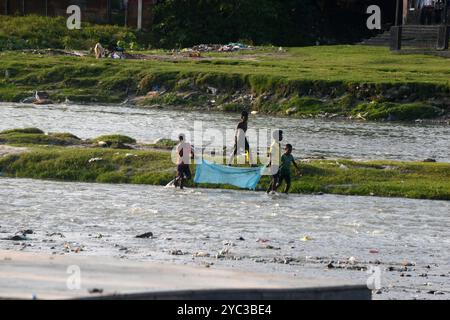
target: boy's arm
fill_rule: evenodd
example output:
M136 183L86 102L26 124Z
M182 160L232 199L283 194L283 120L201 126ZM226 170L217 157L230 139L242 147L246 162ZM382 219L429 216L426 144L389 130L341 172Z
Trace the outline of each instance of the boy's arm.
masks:
M267 166L266 166L267 168L272 166L272 148L270 148L269 155L269 162Z
M293 158L292 162L294 166L300 175L301 173L302 175L302 172L299 166Z
M194 148L191 144L190 146L191 160L195 159L195 155Z
M272 155L270 151L269 156L269 162L267 166L265 167L270 167L272 164Z

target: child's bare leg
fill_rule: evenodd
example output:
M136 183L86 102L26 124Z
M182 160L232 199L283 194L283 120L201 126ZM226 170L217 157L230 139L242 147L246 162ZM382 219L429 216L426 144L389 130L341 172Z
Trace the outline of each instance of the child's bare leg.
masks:
M278 177L279 176L275 175L273 176L272 177L272 181L270 185L268 191L267 189L267 193L269 193L273 191L276 191L278 183Z
M285 178L286 182L286 186L284 192L286 194L288 194L290 190L291 186L291 179L289 178Z
M180 183L180 189L184 189L184 184L183 186L184 182L184 178L182 177L181 176Z
M278 180L277 184L275 188L275 190L276 192L281 185L284 179L284 177L280 176Z
M230 156L228 163L229 167L230 166L232 165L237 154L237 145L235 145L232 153Z

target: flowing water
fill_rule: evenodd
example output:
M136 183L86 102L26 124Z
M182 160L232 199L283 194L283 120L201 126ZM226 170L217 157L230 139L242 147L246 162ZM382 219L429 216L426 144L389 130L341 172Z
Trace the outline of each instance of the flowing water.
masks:
M249 127L256 130L282 128L285 132L285 142L293 144L296 154L302 157L321 156L335 158L413 160L421 160L432 158L442 162L450 162L450 125L419 125L391 123L370 123L350 121L336 121L313 119L297 119L260 116L251 116ZM203 130L210 129L217 129L223 133L228 129L233 130L240 117L236 114L201 112L192 112L148 109L123 106L64 105L42 106L15 104L0 104L0 130L22 127L37 127L48 132L70 132L82 138L93 138L103 134L111 134L115 133L129 135L143 142L151 142L159 138L174 138L178 133L192 130L196 121L202 121ZM225 136L228 147L233 144L234 132Z
M450 227L450 202L367 197L292 195L287 199L273 199L262 193L199 189L183 191L144 186L68 183L2 178L0 198L0 239L23 229L33 229L30 241L0 241L0 249L35 251L59 254L107 255L123 258L172 263L207 265L213 268L234 268L304 277L332 278L346 280L358 280L364 284L368 278L367 269L379 266L381 285L385 288L375 298L448 298L450 294ZM138 239L134 236L152 231L154 239ZM332 261L333 268L326 267ZM435 290L439 295L429 294ZM193 257L200 252L200 257Z
M69 183L0 178L0 238L6 238L23 229L34 229L29 241L0 241L0 249L34 251L61 254L107 255L127 259L201 265L213 268L234 268L304 277L326 277L365 282L370 276L366 270L378 270L383 288L375 298L448 298L450 294L450 202L365 197L292 195L287 199L274 199L260 193L217 190L190 190L183 192L158 187ZM293 143L297 155L363 159L421 160L430 158L450 163L450 130L448 125L419 125L295 119L251 116L250 128L281 128L285 130L286 142ZM192 129L195 121L202 121L203 129L234 129L239 115L231 114L144 109L121 106L97 106L69 105L40 106L16 104L0 104L0 130L22 127L37 127L49 132L70 132L82 138L91 138L104 134L116 133L129 135L144 143ZM137 239L135 235L153 231L153 239ZM233 135L227 137L227 145L232 144Z

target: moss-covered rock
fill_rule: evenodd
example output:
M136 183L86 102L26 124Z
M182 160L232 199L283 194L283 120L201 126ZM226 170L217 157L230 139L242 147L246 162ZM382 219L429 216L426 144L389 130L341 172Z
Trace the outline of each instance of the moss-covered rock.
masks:
M169 150L175 147L175 146L180 142L169 139L166 139L162 138L164 139L159 139L155 141L150 146L154 148L161 149L165 149Z
M64 146L80 144L81 140L77 137L71 134L64 133L62 134L55 133L49 134L44 134L42 130L35 128L28 128L24 129L17 129L7 130L0 133L0 143L4 144L23 145L55 145Z
M13 129L7 130L0 132L0 134L39 134L43 134L45 133L41 130L37 128L20 128L16 129Z
M97 142L104 142L108 144L110 146L114 144L135 144L136 140L133 138L123 135L104 135L96 138L92 141L99 143Z

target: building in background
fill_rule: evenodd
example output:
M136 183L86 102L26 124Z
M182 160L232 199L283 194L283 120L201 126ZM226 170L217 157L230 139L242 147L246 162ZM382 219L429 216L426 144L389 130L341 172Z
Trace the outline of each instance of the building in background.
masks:
M450 0L402 0L403 12L403 18L402 23L406 25L429 25L450 24L450 9L449 11L450 4Z
M121 25L126 25L132 28L139 29L148 29L151 27L153 18L153 8L158 0L0 0L0 15L28 15L33 14L47 16L67 16L66 10L69 5L77 5L81 8L83 21L94 23L107 23Z

